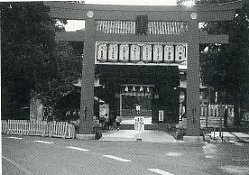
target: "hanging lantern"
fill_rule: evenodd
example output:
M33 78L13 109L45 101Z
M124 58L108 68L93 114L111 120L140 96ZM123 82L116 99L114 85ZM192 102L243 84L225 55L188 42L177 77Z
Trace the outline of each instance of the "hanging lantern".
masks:
M149 87L147 87L147 91L149 94L150 90Z
M136 90L134 85L132 89L134 93Z
M141 93L143 91L143 87L141 85L140 90Z
M128 86L125 87L125 92L128 92L129 90Z
M176 46L175 61L177 62L181 62L186 60L185 54L186 50L184 46Z
M164 61L167 62L173 62L174 60L174 46L172 46L166 45L164 48Z

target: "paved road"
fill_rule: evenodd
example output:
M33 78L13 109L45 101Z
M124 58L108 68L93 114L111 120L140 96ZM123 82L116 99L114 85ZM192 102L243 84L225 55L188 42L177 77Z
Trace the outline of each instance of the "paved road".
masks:
M185 144L173 143L131 142L108 142L95 140L91 141L74 140L54 138L10 135L2 135L2 174L7 175L23 175L27 174L48 175L53 175L57 174L64 175L105 175L103 174L114 175L121 174L128 175L132 174L137 175L154 175L158 174L165 175L191 175L195 174L202 175L224 174L248 175L249 169L249 144L236 142L217 144L206 144L201 146Z

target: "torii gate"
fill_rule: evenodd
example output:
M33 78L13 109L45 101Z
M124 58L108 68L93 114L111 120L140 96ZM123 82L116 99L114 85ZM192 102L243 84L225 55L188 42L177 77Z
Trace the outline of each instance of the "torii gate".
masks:
M84 49L84 55L82 73L81 104L80 107L81 120L80 125L80 134L92 134L92 128L93 105L94 93L94 75L95 71L94 67L95 63L95 45L96 41L116 41L139 42L166 42L187 43L187 50L188 54L187 59L187 98L186 103L187 127L186 136L199 136L200 122L200 117L198 114L200 113L199 104L200 96L199 87L200 83L199 70L199 44L204 43L228 43L228 35L208 35L207 33L199 31L199 22L222 21L232 20L234 16L235 10L241 8L243 2L239 1L233 3L196 5L191 7L177 6L138 6L116 5L102 5L82 4L66 2L44 2L45 5L50 7L51 11L51 17L75 20L85 20ZM108 32L98 31L98 21L135 21L137 16L146 16L149 21L183 22L185 26L181 32L173 33L155 33L146 35L143 31L141 36L135 33L127 32L123 33L118 31ZM76 41L83 40L83 38L75 38Z

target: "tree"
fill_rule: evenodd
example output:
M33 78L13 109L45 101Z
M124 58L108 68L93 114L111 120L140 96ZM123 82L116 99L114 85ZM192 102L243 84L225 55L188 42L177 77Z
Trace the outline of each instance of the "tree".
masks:
M234 125L236 126L240 125L240 109L244 107L247 111L249 107L249 57L248 53L249 49L249 4L245 3L242 9L237 10L234 17L233 21L226 21L222 22L218 21L205 23L202 30L206 31L210 34L225 34L229 35L229 44L207 44L201 45L200 49L201 55L201 76L204 82L208 85L213 87L215 91L219 91L225 93L225 99L223 99L223 103L230 103L234 104L235 116L234 121ZM231 2L235 0L201 0L197 2L201 4L210 3L218 3Z
M77 80L81 71L81 56L76 56L72 43L66 42L55 42L55 32L60 31L62 32L66 30L63 26L68 22L64 19L52 19L49 15L49 8L44 6L42 2L34 2L16 3L11 2L7 3L1 3L1 7L2 57L2 119L27 119L29 115L28 110L25 117L20 116L22 108L26 110L29 105L30 99L33 96L37 96L43 101L44 105L53 106L53 102L56 101L66 93L73 89L72 84L73 81Z
M1 77L2 91L2 118L15 118L19 117L21 108L29 106L29 102L31 89L38 93L48 90L48 82L56 76L56 59L55 48L56 44L55 39L55 21L49 15L49 7L44 6L42 2L24 2L20 3L6 2L1 4L1 30L2 38L1 36L2 46L1 67L2 73Z

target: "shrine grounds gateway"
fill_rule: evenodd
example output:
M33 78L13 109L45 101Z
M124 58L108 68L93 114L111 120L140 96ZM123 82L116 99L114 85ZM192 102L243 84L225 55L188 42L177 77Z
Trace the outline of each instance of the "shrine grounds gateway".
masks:
M85 20L85 30L81 37L71 35L71 40L80 41L84 41L84 57L83 61L82 74L80 122L80 134L88 134L92 133L92 124L94 92L94 80L96 73L100 74L100 81L105 84L109 84L109 89L114 100L116 93L124 93L123 90L130 85L142 85L143 90L147 86L152 89L153 94L151 98L152 117L154 121L158 118L159 111L165 111L163 115L165 120L171 122L177 122L176 113L177 93L173 90L178 84L179 80L177 71L180 66L186 66L187 70L186 112L187 116L187 136L199 136L200 120L200 106L199 102L200 94L199 87L200 83L199 70L199 43L228 43L228 36L224 35L210 35L199 30L199 22L220 21L232 20L236 9L241 8L243 2L239 1L234 3L197 5L192 7L176 6L147 6L103 5L81 4L66 2L45 2L43 3L51 8L51 17L76 20ZM66 37L65 33L59 36ZM116 108L113 103L112 108Z

